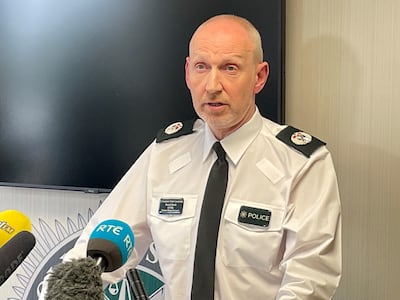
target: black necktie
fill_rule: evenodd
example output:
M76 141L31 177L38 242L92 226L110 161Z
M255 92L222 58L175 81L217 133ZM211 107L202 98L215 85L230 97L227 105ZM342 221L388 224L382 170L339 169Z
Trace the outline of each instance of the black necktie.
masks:
M216 247L221 213L225 196L228 177L228 163L225 157L225 152L220 143L218 141L212 146L218 157L212 167L208 178L203 201L199 223L197 241L195 254L194 267L192 290L192 300L210 300L214 299L215 265Z

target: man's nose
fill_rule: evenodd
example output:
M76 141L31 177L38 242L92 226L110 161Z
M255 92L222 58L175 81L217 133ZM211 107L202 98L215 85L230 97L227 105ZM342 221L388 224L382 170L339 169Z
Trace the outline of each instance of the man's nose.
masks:
M219 92L222 90L222 86L219 75L218 70L212 68L207 77L206 87L206 91L209 93L214 94Z

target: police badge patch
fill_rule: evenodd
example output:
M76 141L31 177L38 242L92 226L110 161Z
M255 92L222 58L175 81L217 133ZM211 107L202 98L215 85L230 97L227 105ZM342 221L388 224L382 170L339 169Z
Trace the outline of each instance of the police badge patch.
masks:
M197 119L193 119L191 120L180 122L176 122L171 124L164 129L159 130L156 137L156 142L159 143L170 139L175 138L193 133L193 127L196 120Z
M276 136L278 139L291 147L295 149L307 157L310 157L316 150L322 146L326 145L326 143L306 133L291 126L287 126L287 127L280 131Z
M175 133L182 129L183 125L183 123L181 122L176 122L172 124L167 127L164 131L165 134L170 135Z
M298 131L291 135L291 140L294 144L299 145L306 145L312 142L312 136L304 132Z

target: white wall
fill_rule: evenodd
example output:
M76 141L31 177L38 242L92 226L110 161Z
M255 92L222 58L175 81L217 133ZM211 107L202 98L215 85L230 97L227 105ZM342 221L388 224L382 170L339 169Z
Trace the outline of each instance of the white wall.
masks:
M397 292L400 275L400 236L398 232L400 207L400 20L400 0L287 0L286 77L286 122L310 132L326 141L335 160L341 192L343 215L343 264L344 270L341 285L335 299L340 300L353 300L400 299Z

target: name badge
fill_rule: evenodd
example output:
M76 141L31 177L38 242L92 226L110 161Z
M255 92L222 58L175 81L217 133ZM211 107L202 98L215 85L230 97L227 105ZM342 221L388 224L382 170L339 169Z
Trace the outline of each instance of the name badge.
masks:
M184 198L161 198L160 201L159 210L159 214L164 215L181 215L183 211Z
M268 227L270 222L271 216L271 211L266 209L262 209L251 207L245 206L241 206L239 213L238 220L238 222L243 223L249 224L257 226Z

